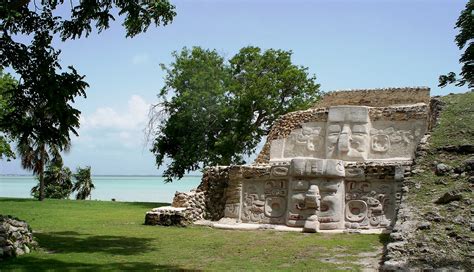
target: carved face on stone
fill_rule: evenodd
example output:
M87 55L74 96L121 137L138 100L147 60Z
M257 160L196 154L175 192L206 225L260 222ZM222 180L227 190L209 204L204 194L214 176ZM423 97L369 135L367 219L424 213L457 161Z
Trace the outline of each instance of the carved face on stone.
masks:
M344 160L355 161L366 160L368 155L370 138L370 125L368 111L368 107L354 106L341 106L337 107L331 107L329 111L326 144L326 150L327 158L335 158Z

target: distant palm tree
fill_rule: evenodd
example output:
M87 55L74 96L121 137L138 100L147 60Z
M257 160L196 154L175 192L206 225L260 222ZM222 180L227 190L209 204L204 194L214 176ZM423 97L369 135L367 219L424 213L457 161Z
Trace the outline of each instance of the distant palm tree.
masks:
M76 181L73 187L73 191L77 191L76 198L78 200L84 200L88 197L91 198L91 191L96 188L92 182L91 175L91 168L92 167L88 166L84 168L79 167L73 177L77 180Z
M45 165L51 162L53 163L62 161L60 153L61 150L68 151L70 147L70 143L66 141L60 145L49 143L36 139L32 139L32 137L21 137L18 142L17 149L21 159L21 163L23 168L34 171L32 172L37 175L39 180L39 194L38 198L41 202L45 197L45 192L44 171Z
M45 198L65 199L69 197L72 191L73 186L72 179L73 175L71 171L68 167L64 167L62 161L52 160L48 165L44 173ZM31 192L34 197L37 198L39 197L39 185L37 185L32 188Z

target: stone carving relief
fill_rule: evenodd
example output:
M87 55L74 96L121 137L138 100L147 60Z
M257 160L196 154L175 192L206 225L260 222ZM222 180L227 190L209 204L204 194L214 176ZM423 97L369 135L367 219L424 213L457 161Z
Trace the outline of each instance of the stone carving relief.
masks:
M342 217L343 211L344 190L343 183L343 179L332 180L322 181L319 183L319 187L321 195L321 205L319 215L320 229L337 229L342 227L344 222Z
M271 171L271 176L276 178L287 177L289 173L289 169L288 166L287 166L275 165L277 166L272 166Z
M327 122L310 122L302 124L302 128L293 130L286 139L272 140L270 148L270 161L287 161L295 157L317 158L338 159L346 161L362 161L384 159L412 159L416 146L426 129L426 120L402 121L379 121L372 122L369 117L368 107L362 106L337 106L329 108Z
M319 157L323 154L324 146L324 140L325 136L323 130L325 123L313 122L303 123L301 129L296 129L292 131L287 139L286 138L283 157L294 157L298 156L313 157Z
M317 216L317 212L319 209L320 204L320 200L319 189L317 185L311 183L307 180L294 180L290 182L291 186L291 193L289 198L289 202L287 222L287 226L302 227L305 225L306 220L312 217L313 221L316 218L311 216Z
M334 158L351 161L367 160L368 156L370 136L369 134L370 126L368 111L368 107L344 106L339 107L331 107L329 111L327 128L326 153L326 158Z
M372 158L408 157L412 157L417 142L421 139L422 135L421 131L423 126L417 127L410 127L405 124L401 124L397 127L392 125L383 124L378 126L378 128L375 127L370 130Z
M301 123L301 128L283 132L288 137L272 140L270 146L270 165L265 169L265 165L259 166L264 174L257 176L250 170L251 176L246 176L242 169L243 184L240 203L233 202L225 207L226 217L239 218L243 222L285 224L291 227L301 227L306 231L330 230L347 228L354 229L374 229L389 228L395 217L396 206L400 199L401 183L404 173L403 165L413 158L416 146L426 130L427 122L420 117L411 119L413 115L398 108L379 110L380 115L374 115L374 109L364 106L332 106L320 112L327 114L327 121ZM404 161L394 169L393 163ZM292 122L291 127L298 125Z
M243 196L242 211L241 218L242 222L263 223L284 223L285 213L286 213L288 192L286 180L268 180L266 181L247 181L244 183Z
M340 160L324 159L301 159L297 158L291 160L291 175L297 177L318 177L323 176L344 177L345 175L344 163Z
M226 204L225 207L224 213L224 217L231 218L238 218L239 214L240 207L240 203L233 203L229 204Z
M371 181L373 182L366 182L346 181L345 213L346 227L358 229L359 228L373 228L388 227L395 214L395 204L398 196L395 192L393 183Z

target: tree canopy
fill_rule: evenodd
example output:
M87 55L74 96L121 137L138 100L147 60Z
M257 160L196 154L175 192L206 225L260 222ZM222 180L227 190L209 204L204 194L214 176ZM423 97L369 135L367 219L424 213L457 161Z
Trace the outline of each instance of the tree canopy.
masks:
M174 178L180 178L187 172L211 165L224 165L244 163L243 156L252 154L264 135L266 135L274 121L281 115L291 111L308 108L319 98L319 84L315 83L316 77L308 74L307 68L293 64L291 60L292 52L288 51L271 49L263 51L257 47L250 46L241 49L238 53L227 61L217 51L195 47L191 49L185 48L181 51L173 53L174 61L168 66L161 64L166 73L164 86L159 93L160 103L156 105L150 116L150 128L154 139L151 151L155 154L157 167L164 164L166 158L172 159L164 173L167 183Z
M13 109L7 107L8 100L7 96L8 92L16 87L17 81L10 75L5 73L0 68L0 120ZM11 140L8 134L0 131L0 159L6 158L7 160L15 158L15 154L12 150L10 144Z
M39 175L39 200L44 199L44 167L52 159L70 146L70 133L77 135L80 111L71 106L77 96L86 97L85 89L89 86L84 80L85 76L79 74L72 65L64 70L59 62L60 51L52 47L53 38L58 37L63 41L89 35L94 29L100 32L110 27L110 21L115 20L114 13L125 18L123 22L127 37L132 37L146 30L152 23L157 26L169 24L175 15L174 7L168 0L142 1L115 1L111 0L95 1L90 0L74 1L57 0L39 2L26 0L0 1L0 71L7 67L13 70L19 79L18 84L2 93L1 101L3 110L0 116L0 131L18 141L18 149L24 167ZM3 155L10 156L7 149L8 144L3 137L0 142ZM70 10L69 14L61 16L57 11L60 7L64 10Z
M444 87L453 83L457 86L462 86L467 84L469 88L474 88L474 0L469 0L457 21L455 27L459 29L459 33L456 35L455 40L456 44L460 50L464 50L459 61L462 65L461 73L459 74L460 78L457 78L455 72L450 72L446 75L441 75L439 78L439 87Z

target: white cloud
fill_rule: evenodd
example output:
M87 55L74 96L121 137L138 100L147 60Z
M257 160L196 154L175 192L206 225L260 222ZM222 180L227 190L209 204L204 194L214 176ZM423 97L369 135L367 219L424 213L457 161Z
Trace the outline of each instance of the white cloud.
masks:
M119 130L130 130L143 129L144 126L147 120L148 112L150 105L141 97L137 95L133 95L129 100L127 109L123 110L117 110L110 107L101 107L89 116L81 116L81 126L85 129L107 128Z
M132 64L137 65L149 63L151 59L150 55L146 53L140 53L135 55L134 55L131 60Z
M80 135L74 142L88 148L100 148L98 147L110 148L113 146L119 147L120 146L127 148L138 148L143 147L144 138L143 131L148 119L148 111L151 105L138 95L132 95L128 101L127 107L123 109L108 107L102 107L98 108L91 114L82 114L80 120L81 124Z

